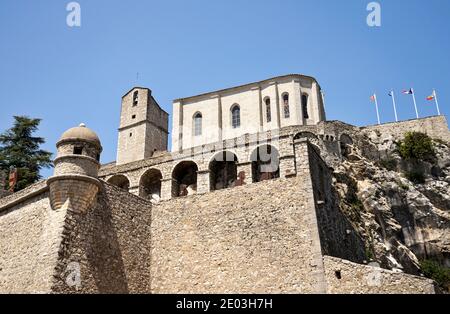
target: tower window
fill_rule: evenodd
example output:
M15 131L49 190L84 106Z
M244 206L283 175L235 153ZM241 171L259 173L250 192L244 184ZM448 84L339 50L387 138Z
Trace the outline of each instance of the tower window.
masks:
M132 119L135 119L136 117L136 115L132 115Z
M138 104L138 91L136 91L138 90L134 91L133 96L133 106L137 106Z
M194 135L196 136L200 136L202 133L202 114L199 112L194 115L193 127L194 125Z
M81 155L83 150L83 147L79 146L75 146L73 150L73 154L77 155Z
M285 118L289 118L290 116L289 99L289 96L287 93L283 95L283 108L284 116Z
M302 105L303 117L304 119L308 119L309 118L308 109L308 96L307 94L303 94L302 97Z
M132 137L132 133L130 131L129 136Z
M265 102L266 108L266 118L267 122L271 122L271 109L270 98L266 98Z
M231 112L232 118L232 128L239 128L240 126L240 109L239 105L234 105L232 108Z
M100 161L100 154L96 154L96 160L99 161Z

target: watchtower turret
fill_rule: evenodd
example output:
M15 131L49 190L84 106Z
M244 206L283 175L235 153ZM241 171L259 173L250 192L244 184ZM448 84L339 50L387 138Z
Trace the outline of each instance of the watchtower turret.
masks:
M57 156L54 161L54 175L47 180L50 191L50 200L53 209L68 208L83 213L87 211L95 202L97 194L101 186L98 177L98 173L100 166L100 156L102 149L100 141L96 133L89 129L83 123L78 126L70 129L63 133L56 145L57 149Z

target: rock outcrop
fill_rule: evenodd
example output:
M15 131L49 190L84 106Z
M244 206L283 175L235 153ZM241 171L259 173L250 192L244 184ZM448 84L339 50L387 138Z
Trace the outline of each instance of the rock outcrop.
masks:
M340 206L342 210L365 241L368 262L377 262L384 268L401 271L417 275L421 274L420 261L424 259L438 260L442 265L450 266L450 145L442 140L433 140L436 156L434 162L411 162L402 159L396 149L397 144L393 137L382 138L376 134L369 134L360 137L351 147L344 159L334 170L333 182L340 200ZM414 169L419 170L425 182L415 184L407 174Z

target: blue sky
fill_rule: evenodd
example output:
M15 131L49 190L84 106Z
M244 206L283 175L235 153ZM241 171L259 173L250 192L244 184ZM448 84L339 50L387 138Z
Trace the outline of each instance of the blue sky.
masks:
M160 105L171 114L171 106L174 99L290 73L300 73L316 77L325 93L327 118L359 125L376 124L375 110L368 97L377 91L382 123L394 120L391 100L387 94L390 88L396 89L399 118L403 120L415 117L411 97L399 94L402 89L415 87L420 117L436 114L435 105L425 100L433 88L437 88L442 114L449 115L450 82L450 0L381 0L382 25L378 28L369 28L366 23L368 0L276 0L219 0L159 1L137 0L118 1L108 0L78 0L81 7L81 28L69 28L66 23L66 5L71 1L55 0L39 1L1 0L0 5L0 132L10 127L13 115L25 115L42 118L39 135L46 138L45 149L55 152L54 144L64 130L83 122L99 134L104 148L102 163L115 160L121 96L134 85L149 87ZM50 175L52 170L42 172L44 176Z

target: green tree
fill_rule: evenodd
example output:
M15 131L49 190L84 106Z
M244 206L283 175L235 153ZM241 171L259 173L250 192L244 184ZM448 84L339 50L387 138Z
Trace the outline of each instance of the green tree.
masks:
M51 153L40 149L40 145L46 142L42 137L35 137L31 135L37 131L41 119L34 119L24 116L14 116L14 120L13 127L0 134L0 170L7 174L11 167L17 168L18 176L18 181L14 190L19 191L41 179L39 172L42 168L48 168L52 166L51 159Z
M398 151L401 157L406 160L417 160L428 161L433 162L435 158L436 154L434 148L432 140L429 136L423 133L419 132L407 132L403 140L398 143Z

